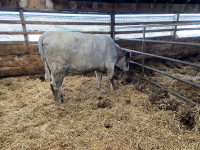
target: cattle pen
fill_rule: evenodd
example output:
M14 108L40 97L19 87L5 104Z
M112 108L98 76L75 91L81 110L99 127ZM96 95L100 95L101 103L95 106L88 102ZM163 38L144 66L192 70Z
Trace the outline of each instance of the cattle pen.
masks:
M0 149L105 149L109 150L114 149L188 149L195 150L200 149L200 49L200 1L178 1L178 0L162 2L158 0L152 0L148 2L142 0L132 1L79 1L47 0L18 0L10 1L2 0L0 4L0 101ZM121 47L131 53L130 68L129 72L122 72L119 68L115 68L114 82L117 90L111 91L105 73L102 79L102 86L98 87L94 72L79 75L67 73L63 82L63 103L56 106L49 82L44 82L44 67L38 49L38 40L40 35L46 31L62 31L79 32L91 34L106 35L110 37Z

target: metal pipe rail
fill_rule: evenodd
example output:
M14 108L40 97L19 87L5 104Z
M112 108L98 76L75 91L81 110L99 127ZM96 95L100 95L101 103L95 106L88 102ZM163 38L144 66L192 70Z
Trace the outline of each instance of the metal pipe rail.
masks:
M145 33L149 32L147 33L156 32L170 32L174 31L175 29L157 29L151 30L149 29L145 31ZM127 34L138 33L142 33L143 32L142 29L141 30L133 31L115 31L115 34ZM180 28L175 30L177 31L193 30L200 30L200 28ZM140 28L142 27L138 27L136 28Z
M174 91L167 88L162 85L157 83L157 82L151 80L138 74L137 74L139 77L157 86L161 88L161 89L165 89L164 90L169 92L174 95L181 98L186 101L190 103L195 105L200 106L200 104L195 102L190 99L189 99Z
M137 41L141 41L150 42L157 43L172 44L183 45L196 46L200 46L200 44L199 43L185 42L179 42L169 41L155 40L148 40L144 39L146 40L140 39L135 39L133 38L129 39L125 39L121 38L120 40L124 40Z
M195 87L200 88L200 85L186 80L180 78L173 75L167 73L154 68L144 65L143 67L150 70L154 71L167 76L180 81L187 84L191 85ZM142 64L136 63L138 62L130 61L130 63L138 65L142 67Z
M140 77L146 80L159 87L166 90L167 91L180 98L181 98L186 101L191 103L192 104L199 106L200 106L200 104L193 101L192 100L185 97L180 94L165 87L155 82L150 80L151 79L145 78L143 75L143 77L139 75ZM143 67L153 71L155 71L162 74L178 80L187 84L189 84L196 87L200 88L200 85L194 83L183 79L177 77L161 71L153 68L152 67L144 66ZM130 61L130 63L141 66L142 68L142 64L137 63L133 61ZM191 83L193 84L190 84Z
M157 55L148 53L146 53L134 50L127 49L123 48L125 51L132 52L137 54L141 54L142 56L142 54L148 56L154 57L162 59L171 61L183 64L188 65L195 67L200 68L200 64L197 64L183 61L171 58Z
M181 25L179 26L184 25L193 25L200 24L200 21L198 20L194 21L196 20L192 21L171 21L155 22L137 22L121 23L116 23L114 24L119 26L126 25L140 25L140 27L161 27L168 26L172 26Z

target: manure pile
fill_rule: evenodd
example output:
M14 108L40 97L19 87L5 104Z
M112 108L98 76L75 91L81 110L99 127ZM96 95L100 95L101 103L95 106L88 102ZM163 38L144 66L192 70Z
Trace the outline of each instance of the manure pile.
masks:
M182 149L195 150L200 149L200 135L193 130L186 130L180 122L180 120L177 116L176 111L169 110L165 111L161 111L149 101L150 96L144 93L140 92L141 88L140 80L136 80L134 75L130 73L131 79L128 74L116 74L114 82L118 89L114 91L110 91L107 77L103 77L102 85L99 89L95 76L71 75L65 77L63 84L64 103L60 105L55 105L53 97L49 83L43 82L39 79L39 76L34 76L14 77L4 78L0 80L0 149L73 149L84 149L88 150L93 149L98 150L125 149L123 150L138 149L142 150L159 149Z

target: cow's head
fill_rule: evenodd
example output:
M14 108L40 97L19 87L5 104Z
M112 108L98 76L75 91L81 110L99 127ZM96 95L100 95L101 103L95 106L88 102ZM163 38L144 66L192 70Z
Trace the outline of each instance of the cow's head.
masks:
M130 54L130 52L125 52L125 54L124 52L122 56L118 56L118 61L117 59L116 66L118 67L124 71L128 71L129 69Z

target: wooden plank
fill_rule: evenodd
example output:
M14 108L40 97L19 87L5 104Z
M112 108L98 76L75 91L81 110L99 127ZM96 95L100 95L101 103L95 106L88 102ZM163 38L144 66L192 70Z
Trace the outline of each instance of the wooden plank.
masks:
M41 21L22 21L24 22L20 21L0 21L0 24L34 24L51 25L111 25L111 23L106 23L90 22L57 22ZM114 24L119 26L124 25L148 25L148 24L152 26L159 25L170 25L168 26L173 25L173 26L178 25L185 25L200 24L200 21L198 20L195 20L191 21L166 21L158 22L160 21L154 22L134 22L120 23L116 23Z
M8 56L0 56L0 67L11 67L26 66L26 67L31 66L36 66L41 67L43 66L42 61L40 55L15 55L11 56L12 55Z
M9 44L18 45L25 45L25 42L23 41L2 41L1 40L0 45L11 45Z
M15 35L18 34L16 35L23 34L23 32L17 32L9 31L11 32L7 31L4 32L5 31L3 31L1 32L0 33L1 34L11 35Z
M29 45L29 54L40 55L39 52L39 50L38 43L34 45Z
M28 37L27 33L26 24L22 22L24 22L24 17L23 10L21 9L19 10L20 16L20 17L22 24L23 31L24 37L26 48L27 54L29 49L28 46Z
M0 24L22 24L22 22L20 21L16 21L4 20L0 20Z
M26 54L27 53L27 49L25 45L13 45L9 44L11 45L6 45L0 44L0 56L15 55Z
M0 56L14 55L18 55L31 54L38 54L39 56L39 50L38 45L34 45L30 44L29 46L29 50L27 53L27 47L24 45L16 45L12 44L8 45L4 45L0 44Z
M110 25L110 23L106 23L94 22L59 22L43 21L6 21L2 20L1 19L0 24L35 24L50 25Z
M20 55L18 56L0 56L0 76L20 75L33 74L38 73L42 73L44 72L44 68L40 55Z
M20 17L22 24L23 32L26 45L27 45L28 41L27 31L26 26L25 22L24 24L24 19L23 10L21 9L19 10L20 16ZM28 48L28 47L27 46L27 48Z
M17 33L17 35L22 34L27 34L25 35L30 34L41 34L45 32L43 31L32 31L24 33L25 32L21 32L9 31L11 32L7 31L3 32L5 31L1 31L0 34L12 35L16 35Z
M1 66L0 71L0 76L4 77L7 76L13 76L22 75L26 75L37 74L44 73L44 68L42 68L35 66L27 66L29 67L23 66L25 67L4 67L2 68Z

